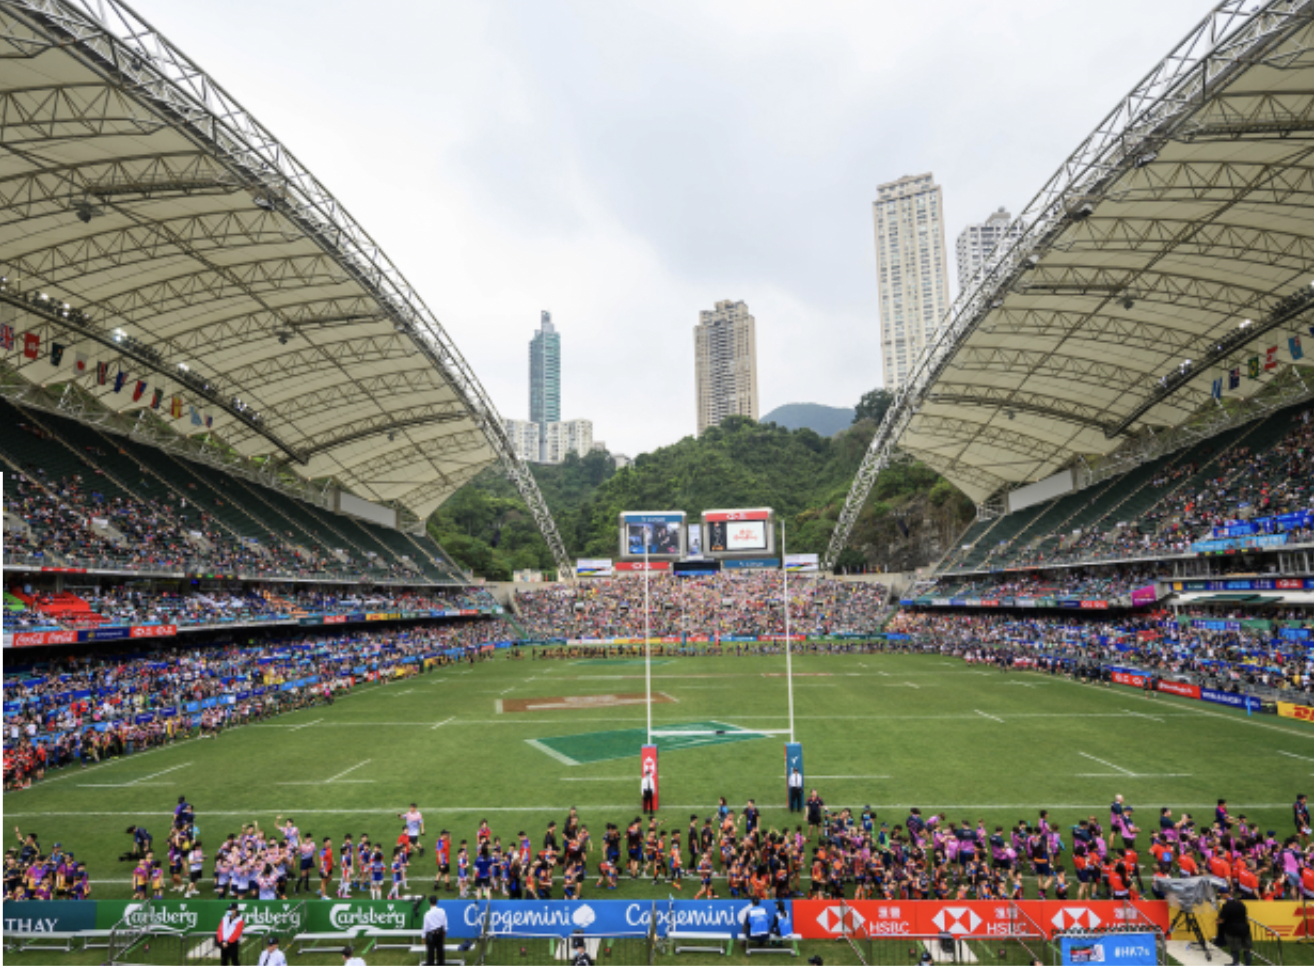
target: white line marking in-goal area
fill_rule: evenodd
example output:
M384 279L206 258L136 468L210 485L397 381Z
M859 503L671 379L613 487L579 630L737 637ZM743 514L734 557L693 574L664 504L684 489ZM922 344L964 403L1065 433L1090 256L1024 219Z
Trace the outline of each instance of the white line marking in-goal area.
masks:
M125 788L145 784L154 785L169 784L151 781L151 780L189 766L193 763L188 762L125 783L107 784L80 784L79 787L103 788Z
M1281 755L1306 761L1314 762L1314 758L1311 758L1280 750L1276 752Z
M430 730L437 730L450 722L454 721L456 716L451 716L449 718L435 724L433 726Z
M319 724L325 719L317 719L317 720L298 725L293 726L288 730L295 731L315 725Z
M1152 715L1144 714L1132 711L1129 709L1123 709L1127 715L1141 718L1145 718L1159 723L1163 723L1163 719Z
M367 759L326 780L314 781L279 782L275 784L283 786L296 786L311 785L340 784L374 783L374 779L345 779L346 776L370 763L372 761Z
M409 689L401 692L389 694L389 696L394 698L404 696L413 693L414 689Z
M550 757L568 766L576 766L580 763L535 739L526 739L527 744L546 754Z
M1077 752L1077 754L1114 770L1118 774L1102 773L1083 773L1074 777L1093 778L1166 778L1191 777L1190 773L1136 773L1094 756L1083 752Z
M596 777L562 777L558 780L565 782L592 782L596 781L603 782L614 782L616 781L629 782L635 781L632 777L608 777L598 776Z
M1005 723L1004 719L977 709L973 709L977 715L1001 723Z

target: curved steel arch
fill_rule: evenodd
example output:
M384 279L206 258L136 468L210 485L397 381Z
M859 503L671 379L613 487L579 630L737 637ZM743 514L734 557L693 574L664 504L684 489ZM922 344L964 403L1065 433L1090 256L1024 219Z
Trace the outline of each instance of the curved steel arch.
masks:
M924 409L950 418L958 405L995 408L996 420L1028 403L1028 419L1068 422L1135 438L1153 426L1174 427L1204 395L1205 372L1176 382L1171 393L1150 400L1132 383L1147 359L1161 359L1146 382L1170 378L1185 351L1200 353L1230 337L1246 313L1268 315L1297 279L1309 281L1312 227L1299 216L1314 196L1314 144L1302 136L1314 114L1314 0L1225 0L1217 5L1109 114L1049 179L1015 222L1017 234L991 254L952 306L934 340L924 349L873 439L837 521L823 565L832 569L880 471L901 453L925 460L979 501L1032 478L1000 466L990 475L915 446L915 414ZM1081 342L1105 346L1109 365L1125 364L1129 371L1112 405L1081 408L1041 393L1035 356L1001 373L979 363L981 352L1028 349L1054 356L1050 371L1072 364ZM1199 256L1229 251L1238 231L1229 218L1263 229L1267 258L1247 260L1243 277L1223 260L1210 272ZM1112 453L1087 432L1035 474L1054 471L1091 455L1106 457ZM1198 228L1178 237L1165 237L1162 223L1174 217ZM1041 332L1058 340L1054 348L1027 343ZM1154 344L1153 329L1170 335ZM968 447L987 447L985 435ZM1130 298L1137 310L1119 307Z
M300 379L306 388L379 375L373 367L422 361L434 378L425 394L446 393L459 405L458 440L418 447L402 457L405 432L340 441L314 458L341 457L342 483L363 497L382 492L423 517L451 492L452 483L497 461L511 477L544 533L562 576L574 575L554 523L529 470L517 459L494 405L440 323L380 248L306 168L218 84L129 7L115 0L0 0L0 102L14 109L0 116L12 172L0 181L0 268L21 267L14 291L39 287L78 307L93 306L85 342L100 345L116 326L137 345L159 348L162 374L182 354L211 382L258 400L261 388ZM275 403L257 425L217 409L216 434L232 431L250 455L274 454L270 427L279 426L293 452L316 435L296 428L322 425L323 410L298 409L281 419ZM328 325L290 317L310 305L362 303L364 352L319 337ZM402 485L384 478L396 459L413 464L417 454L433 481ZM211 411L217 404L183 380L159 377L167 391ZM240 265L226 262L248 240L269 239L269 254ZM382 395L372 420L406 408L407 399ZM288 353L278 340L292 327L310 347ZM73 206L99 207L84 231L77 228ZM77 281L95 277L99 292L77 292ZM206 212L189 211L183 203L204 196ZM139 124L125 114L125 104L140 109ZM122 132L131 125L132 139L97 136ZM218 336L214 351L206 352L206 335ZM60 136L61 152L46 150Z

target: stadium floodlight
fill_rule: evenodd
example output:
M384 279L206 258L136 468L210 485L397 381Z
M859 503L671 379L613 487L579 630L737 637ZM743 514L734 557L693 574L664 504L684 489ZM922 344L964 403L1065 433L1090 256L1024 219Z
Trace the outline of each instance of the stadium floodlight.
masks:
M1133 165L1137 168L1143 168L1157 160L1158 154L1154 151L1149 151L1136 158Z
M272 212L276 211L276 207L273 201L267 196L263 194L259 194L254 197L254 204L259 208L266 211Z

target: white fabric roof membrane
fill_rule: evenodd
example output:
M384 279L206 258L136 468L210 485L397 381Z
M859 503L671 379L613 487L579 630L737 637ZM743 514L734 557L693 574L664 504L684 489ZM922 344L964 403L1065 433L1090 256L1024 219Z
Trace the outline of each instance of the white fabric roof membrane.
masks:
M1103 457L1143 434L1181 425L1213 405L1212 383L1235 367L1244 371L1234 396L1261 392L1294 363L1287 339L1304 332L1303 352L1314 354L1314 73L1314 2L1241 3L1222 3L1094 132L1021 215L1022 236L1006 250L998 250L955 304L936 343L926 351L874 442L869 462L887 461L898 449L936 468L978 502L1015 484L1041 479L1081 458ZM1248 360L1278 346L1277 367L1249 380Z
M127 8L111 2L19 2L0 5L0 272L6 276L0 310L17 331L20 345L3 360L30 382L47 385L74 381L116 412L144 409L157 387L164 390L163 418L176 395L184 403L184 416L170 421L179 433L205 432L191 423L190 406L213 419L213 434L245 456L278 458L307 479L332 477L363 499L398 502L423 518L469 478L507 453L500 420L475 377L431 313L375 244L309 172L202 72ZM98 360L129 372L129 386L119 393L95 379ZM31 330L42 336L37 360L21 355L22 335ZM54 342L65 346L62 363L54 367L48 349ZM134 403L131 388L139 378L149 387ZM90 362L83 375L74 370L80 355ZM84 313L63 317L64 302ZM32 308L37 291L51 298Z

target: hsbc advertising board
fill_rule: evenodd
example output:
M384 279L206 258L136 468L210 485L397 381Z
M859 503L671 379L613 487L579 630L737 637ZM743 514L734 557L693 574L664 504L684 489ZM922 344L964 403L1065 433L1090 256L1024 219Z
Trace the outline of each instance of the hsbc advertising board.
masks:
M933 936L945 932L955 936L995 937L1043 934L1050 939L1057 931L1073 929L1122 928L1139 921L1123 903L1110 901L1070 902L1031 900L1017 902L997 901L966 901L962 902L908 901L904 902L795 900L793 904L795 932L805 939L827 939L845 936L871 938L902 936ZM1143 901L1135 903L1136 909L1154 925L1167 931L1171 919L1165 901Z

